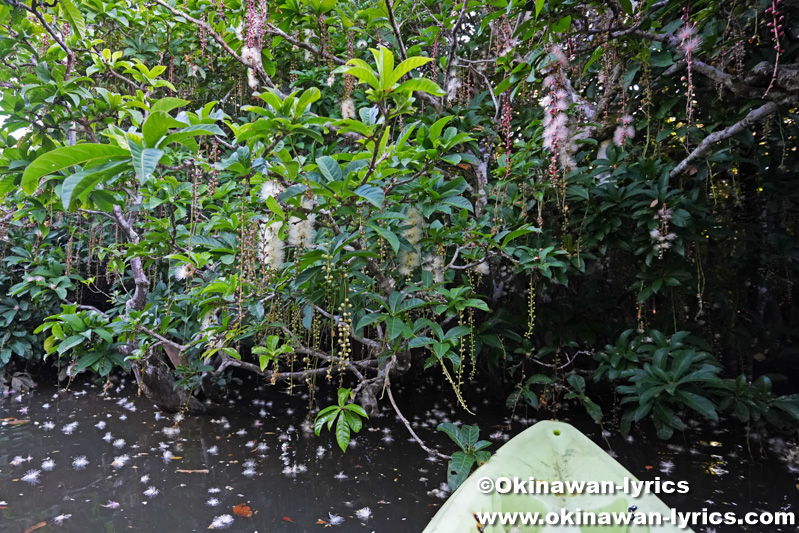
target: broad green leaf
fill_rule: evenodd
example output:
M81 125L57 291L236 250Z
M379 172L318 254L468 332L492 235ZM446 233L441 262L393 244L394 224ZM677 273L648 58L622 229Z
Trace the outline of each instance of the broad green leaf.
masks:
M57 351L59 355L61 355L70 349L81 344L88 339L81 335L73 335L68 338L59 344Z
M53 150L42 155L32 162L23 173L21 185L23 191L28 194L32 194L38 186L38 180L42 177L76 165L99 164L111 162L118 159L130 157L130 151L115 146L103 144L79 144L77 145L64 147Z
M150 108L151 112L168 112L176 108L184 106L190 103L190 101L178 98L172 97L166 97L159 100L153 104Z
M71 210L71 205L76 198L84 201L90 192L100 183L121 171L128 165L128 161L118 161L109 163L73 174L67 177L62 184L60 197L65 210Z
M160 159L164 154L163 150L152 148L144 148L136 142L129 140L130 153L134 169L142 185L146 182L157 166Z
M377 78L373 70L362 67L350 67L346 72L350 75L355 77L362 82L366 83L375 89L379 89L379 83Z
M714 404L708 399L702 396L693 393L677 390L675 396L687 406L705 417L717 422L718 420L718 416Z
M426 64L432 60L432 58L417 56L406 59L401 62L393 72L386 84L387 88L393 87L403 76L412 70Z
M347 420L345 416L341 415L343 416L339 416L338 421L336 427L336 439L338 444L343 452L346 452L350 439L350 427Z
M387 229L377 225L378 224L370 223L366 225L372 229L387 241L390 245L395 254L399 252L400 247L400 243L399 239L396 234Z
M86 24L83 16L78 7L74 4L72 0L60 0L59 4L62 8L64 15L81 39L86 38Z
M398 93L416 91L425 92L437 96L443 96L447 93L440 88L435 82L426 78L414 78L403 83L393 90Z
M301 114L306 111L309 105L317 101L321 98L321 93L317 87L313 87L304 91L301 96L297 104L297 108Z
M217 135L222 137L226 136L225 132L215 124L197 124L188 126L166 136L158 145L165 147L174 142L186 145L190 148L196 151L196 143L193 142L193 137L200 136ZM188 145L184 142L188 139L192 139L192 145Z
M321 172L328 181L331 182L341 181L342 177L342 172L337 162L332 158L328 156L321 156L316 158L316 162Z
M476 457L472 454L466 454L460 450L452 454L452 459L448 462L447 473L447 482L451 490L456 490L468 477L472 467L476 461Z
M354 190L354 193L363 198L373 205L378 208L382 207L384 200L384 193L382 189L369 185L363 185Z
M145 144L145 146L155 148L161 138L169 132L169 128L181 128L186 125L178 121L163 111L153 111L142 126L142 134Z

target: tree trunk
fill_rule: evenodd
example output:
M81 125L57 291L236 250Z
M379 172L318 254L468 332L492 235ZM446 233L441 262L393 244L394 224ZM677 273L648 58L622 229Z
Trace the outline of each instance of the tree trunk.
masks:
M175 383L171 367L167 364L161 349L157 348L149 351L147 355L140 362L141 367L134 363L132 367L142 393L160 409L168 413L175 413L181 411L193 414L202 414L207 411L206 406L184 389L175 387Z

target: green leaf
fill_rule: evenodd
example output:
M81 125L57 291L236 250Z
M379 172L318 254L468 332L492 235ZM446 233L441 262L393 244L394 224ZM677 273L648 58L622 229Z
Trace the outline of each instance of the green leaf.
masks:
M688 407L694 410L705 417L717 422L718 418L714 404L705 397L692 393L678 390L674 395Z
M456 490L468 477L472 467L476 461L476 457L471 454L466 454L460 450L452 454L452 459L448 462L447 475L447 483L452 491Z
M390 340L394 340L401 335L404 329L404 324L403 320L398 317L391 317L386 319L387 333Z
M61 355L68 350L83 343L83 342L87 340L83 335L73 335L68 338L61 343L60 342L59 346L57 350L59 355Z
M130 156L130 151L116 146L101 144L79 144L77 145L64 147L45 153L34 160L25 170L22 177L21 186L25 193L32 194L38 186L38 180L42 177L76 165L84 165L88 163L97 164L106 163Z
M343 452L346 452L350 439L350 427L347 420L345 416L340 416L337 423L336 428L336 439L338 444Z
M379 83L377 78L374 72L371 68L365 67L352 67L348 69L347 68L346 73L355 77L371 86L374 89L379 89Z
M282 220L285 220L286 216L284 211L273 196L269 196L266 201L267 206L269 210Z
M357 331L372 324L377 322L383 318L383 315L379 313L370 313L363 316L358 322L355 328Z
M393 72L387 81L386 88L390 88L395 84L406 74L412 70L426 64L432 60L432 58L418 56L412 57L405 60L400 63Z
M345 405L344 409L351 411L364 418L369 418L368 415L362 406L354 403L349 404Z
M342 172L337 162L332 157L327 156L316 157L316 162L321 172L328 181L331 182L341 181L342 177Z
M69 211L74 200L79 199L84 200L95 188L95 187L106 179L116 174L128 165L128 161L117 161L78 172L67 177L62 184L60 196L64 209Z
M464 439L461 438L461 432L459 427L449 422L445 422L438 425L436 429L443 432L449 436L458 446L465 450L467 446L467 444Z
M146 183L157 166L160 159L163 155L165 151L154 148L145 148L133 141L129 141L130 153L132 158L133 166L141 184Z
M172 97L166 97L159 100L152 105L150 109L152 113L161 111L162 112L168 112L176 108L184 106L190 103L190 101L178 98Z
M369 185L363 185L355 189L354 193L363 198L373 205L378 208L382 207L384 200L384 193L382 189Z
M349 398L351 393L351 389L347 388L339 388L337 392L337 397L338 405L342 407Z
M387 229L372 223L368 223L367 226L372 229L387 241L396 255L399 251L400 247L400 243L399 239L396 234Z
M72 27L77 33L82 40L86 37L86 24L83 16L78 8L73 2L72 0L60 0L59 4L62 8L64 15Z
M537 19L544 6L545 2L545 0L536 0L535 3L535 18Z
M417 91L424 92L437 96L443 96L447 93L433 81L425 78L415 78L402 83L392 92L397 93Z
M156 111L151 113L142 127L142 134L145 146L150 147L156 147L160 139L169 132L169 127L180 128L186 125L176 120L165 112L161 111Z

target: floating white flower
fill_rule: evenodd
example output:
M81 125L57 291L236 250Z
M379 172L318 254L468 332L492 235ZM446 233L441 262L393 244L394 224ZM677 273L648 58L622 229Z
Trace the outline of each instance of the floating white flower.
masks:
M71 518L72 514L61 514L54 517L53 521L55 524L60 525L66 520L70 518Z
M72 465L75 470L82 470L87 466L89 462L85 456L81 455L73 458Z
M234 522L234 518L230 515L224 514L214 518L211 525L208 529L224 529L229 527Z
M28 470L24 476L22 476L21 480L32 485L39 484L39 477L42 471L38 470Z
M363 520L367 520L372 516L371 511L369 507L366 507L359 509L356 511L356 515L359 519Z

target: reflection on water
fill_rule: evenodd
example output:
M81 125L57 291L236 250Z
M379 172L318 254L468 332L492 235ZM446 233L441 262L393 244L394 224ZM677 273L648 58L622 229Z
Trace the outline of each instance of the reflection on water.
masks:
M431 459L409 438L407 432L388 410L380 419L369 421L346 455L341 453L329 432L314 437L310 422L302 422L308 399L284 396L271 390L253 392L254 399L240 399L216 416L186 418L162 415L144 399L136 397L135 385L123 380L117 389L104 396L100 388L86 383L66 391L44 389L0 402L0 532L50 531L79 532L186 532L213 529L247 532L311 531L334 526L336 531L420 532L447 496L445 464ZM570 421L605 448L640 479L689 480L692 489L688 495L663 495L664 501L682 511L737 511L790 509L799 494L797 475L775 457L751 462L743 440L721 432L711 439L668 444L635 436L624 440L587 422ZM451 453L447 438L434 431L439 422L464 415L446 393L430 386L407 391L404 410L422 437ZM478 421L497 446L535 421L534 412L518 415L509 431L501 408L486 405ZM333 403L332 396L321 404Z

